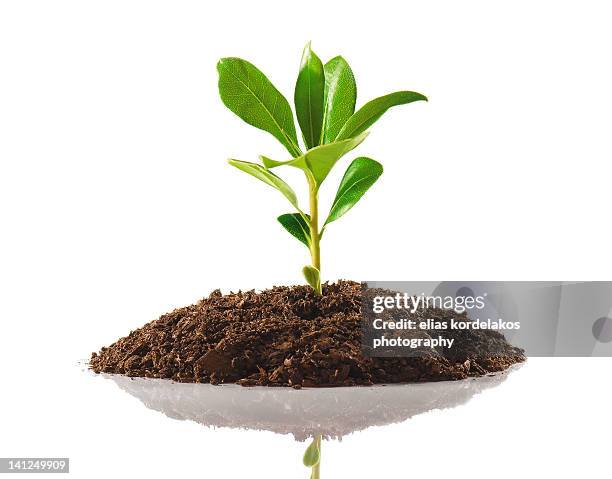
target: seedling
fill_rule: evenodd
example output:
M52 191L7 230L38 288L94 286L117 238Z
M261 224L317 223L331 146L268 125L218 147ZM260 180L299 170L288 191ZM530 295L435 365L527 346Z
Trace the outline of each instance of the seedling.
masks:
M303 464L307 467L311 467L311 474L310 479L320 479L320 463L322 435L316 435L306 450L303 457Z
M233 112L246 122L273 135L288 151L292 158L284 161L277 161L260 155L261 164L229 159L230 164L280 191L294 208L294 212L281 215L277 219L287 231L310 250L311 263L302 269L307 281L317 294L321 294L321 263L320 242L328 225L346 214L383 173L383 166L371 158L358 157L348 166L326 219L320 225L318 194L321 186L336 163L346 154L358 146L368 135L367 129L391 107L427 99L424 95L410 91L399 91L374 99L355 111L356 85L352 70L344 58L336 56L324 65L308 44L304 50L294 93L294 102L297 119L302 133L303 150L298 141L292 111L289 103L264 74L252 64L240 58L223 58L218 62L219 92L223 103ZM271 170L288 165L303 170L308 185L309 199L308 213L301 208L294 190Z

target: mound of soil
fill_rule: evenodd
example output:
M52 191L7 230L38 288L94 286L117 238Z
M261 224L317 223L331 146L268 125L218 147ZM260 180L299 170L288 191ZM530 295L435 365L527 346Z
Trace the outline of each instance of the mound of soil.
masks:
M247 386L255 385L305 387L367 385L376 383L418 382L462 379L503 370L525 359L522 350L507 343L501 334L487 330L448 331L443 334L459 339L453 348L431 349L413 357L394 357L376 358L363 356L361 341L362 329L362 286L357 282L341 281L324 285L322 296L316 296L308 286L276 287L258 293L253 291L222 295L218 289L196 304L175 310L146 325L91 356L90 366L95 372L116 373L139 377L166 378L181 382L236 383ZM429 309L419 314L439 319L466 318L451 310ZM369 289L365 294L374 294Z

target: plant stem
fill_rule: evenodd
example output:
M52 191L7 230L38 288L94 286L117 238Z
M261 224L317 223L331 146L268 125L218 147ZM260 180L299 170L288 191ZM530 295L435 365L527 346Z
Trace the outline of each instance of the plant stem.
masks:
M310 250L312 266L314 266L321 273L320 250L320 234L318 224L318 190L315 182L312 178L308 177L310 206L310 225L309 223L311 241ZM322 294L321 288L317 293L318 294Z
M322 435L318 435L314 437L318 444L319 454L319 460L316 465L312 467L311 474L311 479L320 479L320 463L322 440Z

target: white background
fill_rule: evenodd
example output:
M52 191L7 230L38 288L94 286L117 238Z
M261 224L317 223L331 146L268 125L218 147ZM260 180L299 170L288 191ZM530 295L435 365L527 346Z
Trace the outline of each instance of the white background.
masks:
M387 280L610 280L612 223L610 219L612 81L610 17L607 2L385 2L203 2L119 1L3 1L0 7L0 456L71 456L73 477L108 477L122 467L126 477L308 477L299 460L303 446L286 437L261 432L207 431L194 424L174 422L148 410L107 381L83 373L75 363L167 310L194 302L214 289L263 288L275 284L301 282L300 269L308 261L305 249L282 230L274 218L288 209L280 194L225 164L228 156L254 162L260 153L282 160L284 151L271 136L246 125L223 106L217 95L215 63L223 55L251 59L291 100L302 48L309 39L323 60L342 53L352 66L358 82L358 104L393 90L410 89L425 93L431 101L397 108L372 127L370 137L334 171L321 195L327 205L349 158L368 155L384 164L385 173L356 208L329 228L321 248L324 279ZM608 477L605 443L597 437L610 432L611 360L533 360L498 388L453 411L431 413L399 425L373 429L325 446L324 477L412 476L511 477L541 474L550 477ZM300 190L301 175L290 171L286 178Z

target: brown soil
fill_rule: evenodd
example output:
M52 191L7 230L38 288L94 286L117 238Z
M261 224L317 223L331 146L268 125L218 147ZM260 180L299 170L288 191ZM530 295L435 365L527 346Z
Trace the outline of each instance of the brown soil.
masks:
M97 373L117 373L132 376L166 378L182 382L236 383L244 385L290 386L294 387L367 385L377 383L418 382L462 379L503 370L525 359L523 351L508 344L500 333L492 331L447 331L445 337L456 337L456 344L450 349L429 349L414 357L388 358L370 358L363 355L361 343L361 321L362 289L360 283L341 281L334 284L324 285L322 296L316 297L308 286L276 287L259 293L252 291L222 295L218 289L196 304L175 310L131 333L110 346L92 354L89 366ZM431 309L421 313L441 320L461 316L452 311Z

